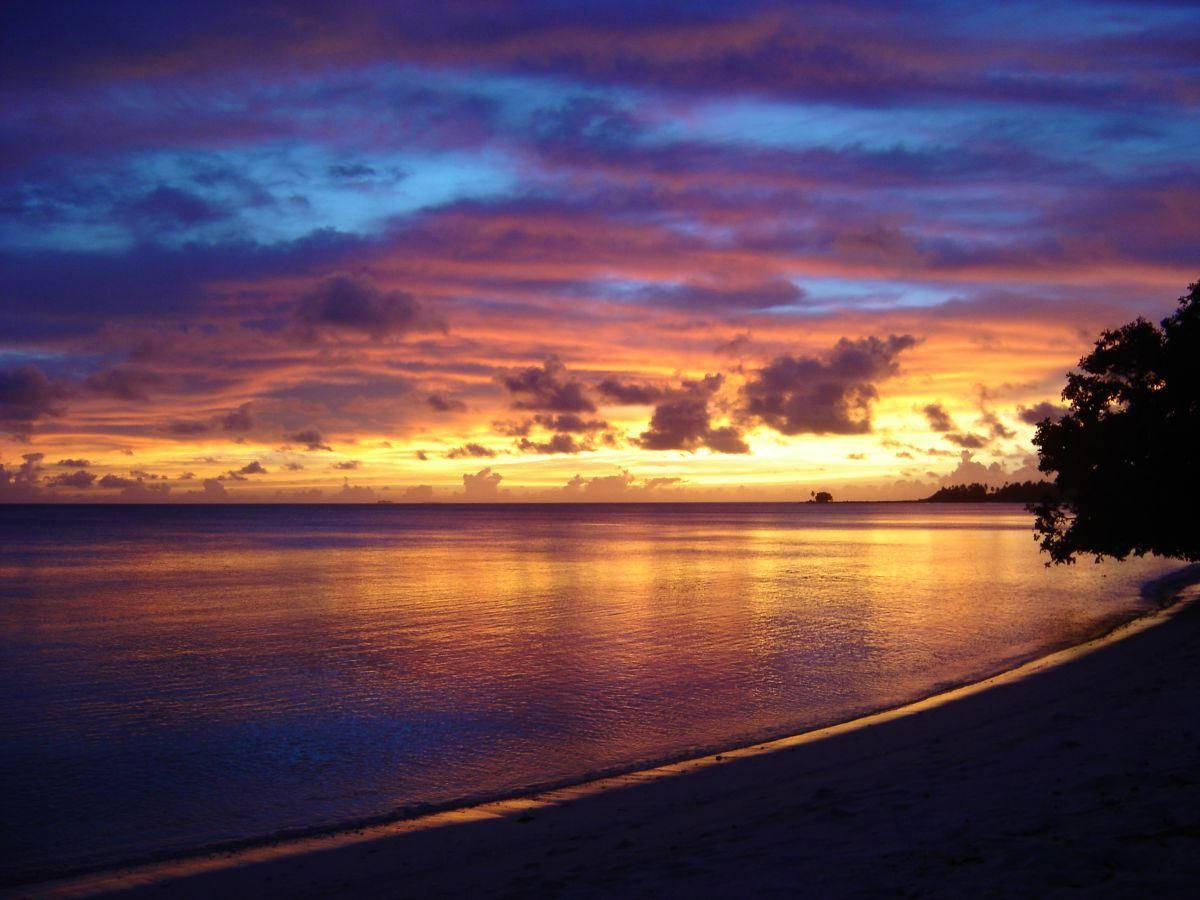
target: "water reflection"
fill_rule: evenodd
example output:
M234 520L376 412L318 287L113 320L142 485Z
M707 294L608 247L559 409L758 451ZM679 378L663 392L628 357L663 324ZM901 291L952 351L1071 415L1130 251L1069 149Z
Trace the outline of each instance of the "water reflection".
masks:
M8 807L22 827L4 830L7 869L92 862L376 815L397 807L481 795L803 728L891 704L1087 635L1138 604L1137 584L1165 567L1154 562L1044 569L1022 510L1004 507L750 506L564 507L4 509L0 514L0 665L8 691L0 705L0 765Z

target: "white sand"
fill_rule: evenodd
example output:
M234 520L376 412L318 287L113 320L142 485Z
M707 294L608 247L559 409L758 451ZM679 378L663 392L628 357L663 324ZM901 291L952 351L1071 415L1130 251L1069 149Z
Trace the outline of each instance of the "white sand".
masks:
M37 893L84 895L114 890L154 896L440 896L444 895L731 896L774 894L829 896L1109 895L1195 896L1200 877L1200 604L1188 602L1096 641L940 698L805 736L556 792L374 829L226 855L101 874L38 888Z

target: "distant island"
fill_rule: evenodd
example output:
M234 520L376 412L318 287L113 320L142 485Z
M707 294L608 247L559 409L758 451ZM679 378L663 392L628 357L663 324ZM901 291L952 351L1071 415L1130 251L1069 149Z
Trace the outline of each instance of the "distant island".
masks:
M918 502L954 503L971 502L1005 502L1038 503L1058 499L1059 493L1055 484L1043 481L1026 481L1017 483L1007 483L1000 487L989 487L981 483L963 484L941 488L932 495Z

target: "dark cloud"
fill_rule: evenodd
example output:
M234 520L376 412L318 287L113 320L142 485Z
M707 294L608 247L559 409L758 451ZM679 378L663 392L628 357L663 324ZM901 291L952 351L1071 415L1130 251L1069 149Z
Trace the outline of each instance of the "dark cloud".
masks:
M222 416L220 421L222 429L228 432L247 432L253 427L254 423L249 411L250 403L244 403L237 408Z
M413 331L426 331L442 328L440 321L421 303L410 294L400 291L382 292L367 281L346 276L335 276L320 283L302 297L295 314L299 335L306 340L314 340L323 331L329 331L364 334L376 340Z
M163 379L157 373L148 370L126 367L119 367L93 374L84 381L86 387L95 393L127 401L145 401L149 399L148 390L160 384Z
M93 334L116 321L143 320L150 314L165 320L198 316L211 296L209 284L217 279L250 280L277 275L297 276L330 269L345 260L349 253L363 246L364 240L319 228L301 239L265 246L244 240L189 244L175 248L142 242L127 250L107 252L67 250L20 253L0 251L0 281L11 296L23 298L24 304L0 305L0 331L12 339L37 340L60 339L65 335Z
M657 487L666 486L682 483L684 479L677 476L660 476L645 480L645 484L647 488L652 489Z
M667 399L656 407L652 415L649 429L641 434L638 442L645 449L659 450L676 449L692 450L702 445L710 427L709 400L723 382L723 375L710 375L700 382L685 382L681 389L669 392Z
M951 431L956 427L952 418L944 407L939 402L926 405L922 410L932 431L945 432Z
M508 421L498 420L492 422L492 426L495 431L500 434L511 437L524 437L529 435L533 429L536 423L534 419L527 419L522 421Z
M565 433L555 433L547 441L535 441L528 438L522 438L518 443L518 449L523 452L545 454L575 454L592 449L590 445L577 441L573 435Z
M185 420L178 419L169 421L164 428L170 434L182 437L194 436L207 433L211 428L208 422L197 420Z
M358 469L360 465L360 461L356 460L345 460L337 462L332 465L332 468L338 470L353 470Z
M736 335L728 341L721 342L714 348L714 352L721 355L725 355L737 357L745 354L749 349L752 343L752 339L749 333L742 333Z
M388 428L394 424L394 408L390 402L397 398L407 396L412 388L411 380L405 377L368 371L353 367L332 369L320 369L304 380L290 383L267 392L262 396L275 400L294 401L307 410L323 407L327 418L333 416L345 417L348 412L353 412L353 425Z
M1017 436L1015 432L1004 424L995 413L989 410L985 410L981 415L979 423L987 428L990 438L995 439L1011 439Z
M67 459L61 459L55 464L61 467L74 468L85 468L91 465L90 460L84 459L65 458Z
M332 451L332 447L324 442L322 434L317 429L306 429L288 435L284 438L288 441L304 445L308 451Z
M0 371L0 426L16 434L27 434L36 421L43 418L61 416L65 411L62 403L71 393L65 382L51 380L39 369L32 367L23 367L14 370Z
M342 164L330 166L328 170L329 175L335 178L350 179L360 179L376 175L376 170L366 164L358 163L355 164Z
M446 397L439 393L432 393L426 397L426 402L429 407L438 412L461 412L466 410L466 404L460 400Z
M650 405L658 401L663 395L662 389L656 386L647 384L625 383L613 378L603 379L596 388L608 402L620 405Z
M641 291L635 296L641 301L654 305L675 307L688 310L709 312L759 310L798 305L806 295L804 290L788 281L776 280L740 287L718 287L700 284L689 284L673 286L652 286Z
M44 499L44 493L38 483L41 473L41 462L44 457L42 453L27 453L22 455L23 463L15 469L8 469L4 464L0 464L0 501L11 502L28 502Z
M130 478L109 474L100 479L97 483L100 487L112 489L119 489L118 499L135 502L162 501L170 493L171 485L164 483L148 483L142 478Z
M514 375L503 377L503 384L515 398L513 408L568 413L595 412L596 406L586 395L584 385L567 377L565 365L555 356L550 356L541 367L530 367Z
M38 4L17 4L18 11L7 17L0 70L13 84L63 86L94 80L98 75L165 79L195 72L211 76L237 68L323 71L349 56L373 75L379 63L440 68L469 61L473 69L690 93L718 92L886 107L907 101L948 104L958 100L1115 105L1120 110L1136 110L1143 100L1185 105L1191 98L1186 85L1159 84L1153 76L1187 69L1193 60L1197 26L1162 5L1146 5L1116 28L1086 25L1102 19L1099 7L1072 9L1080 25L1067 31L1060 16L1050 16L1039 31L1027 15L963 15L952 5L929 5L917 21L886 4L869 4L851 16L837 3L566 4L542 0L497 8L495 3L461 2L395 11L359 0L346 0L316 28L307 13L270 14L244 5L125 3L120 19L81 3L68 19L45 13ZM535 124L540 140L576 143L591 137L601 146L623 138L626 118L607 101L584 98L551 110ZM255 105L249 110L271 137L274 118ZM318 96L331 102L347 89L340 80L336 89ZM1063 65L1063 46L1070 51L1070 66ZM437 125L421 114L418 126ZM407 94L395 111L407 110ZM258 76L273 87L278 79Z
M483 445L476 443L468 443L461 446L454 448L447 452L446 458L450 459L467 458L491 458L497 456L496 451Z
M917 339L909 335L892 335L884 340L873 336L857 340L839 339L827 362L810 357L781 356L775 359L748 381L743 388L745 415L787 435L806 433L856 434L870 432L871 403L878 397L876 382L889 378L898 371L897 357L902 351L916 345Z
M679 388L667 391L664 400L655 407L648 429L639 436L637 442L642 448L650 450L680 450L693 451L703 446L720 453L748 453L749 449L737 429L731 426L712 428L710 402L725 380L721 374L711 374L699 381L684 381Z
M619 147L637 137L643 130L629 114L608 100L590 96L574 96L555 108L542 108L535 113L531 126L542 146L553 151L569 151L583 145L594 147Z
M1017 416L1020 421L1030 425L1036 425L1048 418L1051 422L1057 422L1067 411L1066 407L1047 401L1037 403L1033 407L1017 406Z
M603 420L587 419L572 413L562 413L554 415L541 414L534 417L534 422L549 431L582 433L605 430L609 424Z
M187 496L192 497L196 497L207 500L225 500L229 493L219 479L213 478L203 479L201 490L188 492Z
M93 473L81 469L71 473L62 473L47 479L46 484L51 487L66 487L84 489L91 487L97 476Z
M989 442L989 438L972 433L948 433L944 436L947 441L960 447L970 449L978 449L986 447Z
M237 470L237 474L244 475L258 474L263 475L268 474L268 470L263 467L260 461L254 460Z
M206 200L197 194L164 185L160 185L119 210L119 217L161 229L184 228L208 223L229 217L229 211Z
M716 452L728 454L742 454L749 453L750 449L738 429L732 425L709 429L704 437L704 445Z

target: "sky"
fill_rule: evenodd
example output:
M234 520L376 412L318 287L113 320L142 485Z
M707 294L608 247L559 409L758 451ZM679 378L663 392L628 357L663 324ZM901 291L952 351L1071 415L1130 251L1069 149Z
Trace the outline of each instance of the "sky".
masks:
M5 4L0 61L0 499L85 501L802 500L823 489L840 499L915 499L949 483L1039 478L1031 438L1037 421L1058 414L1064 378L1104 328L1168 314L1200 267L1200 9L1190 2L830 3L589 2L289 3L42 2Z

